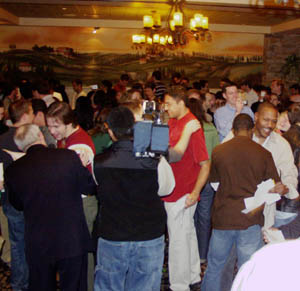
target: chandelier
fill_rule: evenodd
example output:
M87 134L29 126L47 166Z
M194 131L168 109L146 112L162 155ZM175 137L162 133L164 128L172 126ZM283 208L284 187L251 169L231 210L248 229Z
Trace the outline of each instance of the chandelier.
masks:
M211 41L212 37L208 29L208 18L198 13L194 14L194 16L189 22L189 28L186 24L186 18L183 11L183 4L186 0L172 0L170 9L167 17L166 26L162 28L160 14L155 11L152 11L152 15L144 15L143 22L144 29L141 34L136 34L132 35L133 49L140 49L145 48L147 52L154 53L158 53L167 49L173 50L177 48L186 46L190 39L194 39L197 41Z

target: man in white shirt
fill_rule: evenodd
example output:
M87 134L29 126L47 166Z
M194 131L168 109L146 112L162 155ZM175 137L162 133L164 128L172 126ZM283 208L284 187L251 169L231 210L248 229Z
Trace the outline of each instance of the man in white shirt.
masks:
M79 79L77 79L72 82L73 89L75 92L70 101L70 105L72 109L74 109L76 104L76 100L80 97L83 96L83 97L87 96L86 92L84 91L83 90L83 84L81 80Z

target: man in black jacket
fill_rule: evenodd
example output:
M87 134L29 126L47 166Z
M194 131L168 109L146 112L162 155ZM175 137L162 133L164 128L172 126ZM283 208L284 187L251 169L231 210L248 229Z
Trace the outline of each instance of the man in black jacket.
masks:
M108 131L114 143L112 149L104 154L95 157L94 172L99 184L98 197L100 201L101 208L100 212L101 216L99 228L96 233L98 240L97 261L94 290L126 291L145 290L160 290L160 286L164 253L164 236L166 220L166 215L163 203L158 195L158 184L157 169L158 161L150 158L135 158L133 151L133 133L134 117L130 110L124 107L120 107L112 110L107 121L109 129Z
M90 237L84 215L81 196L82 193L92 193L95 189L95 184L90 172L82 165L78 156L74 151L62 149L51 149L47 148L42 134L37 125L23 125L16 130L14 140L20 150L25 151L26 155L16 161L7 168L5 174L5 182L7 187L10 203L18 210L24 212L25 226L25 251L29 269L29 291L49 291L56 290L56 272L60 273L60 284L62 290L72 290L87 291L87 254Z

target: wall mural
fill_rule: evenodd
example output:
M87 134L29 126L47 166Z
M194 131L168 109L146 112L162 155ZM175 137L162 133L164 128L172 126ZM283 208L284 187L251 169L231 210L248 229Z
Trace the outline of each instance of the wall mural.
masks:
M202 79L210 79L210 86L217 86L220 78L225 77L238 81L247 78L254 80L260 80L262 72L264 36L259 34L212 32L212 42L207 42L191 40L185 48L172 51L167 50L159 55L151 55L142 50L133 50L131 42L131 35L141 31L133 29L99 29L96 34L92 33L92 28L39 27L24 27L0 26L0 71L3 78L17 79L24 78L33 79L39 77L56 78L68 85L74 78L81 78L86 85L98 83L102 79L117 80L122 72L129 73L134 80L146 80L153 70L160 69L166 78L170 77L173 72L179 72L193 80Z

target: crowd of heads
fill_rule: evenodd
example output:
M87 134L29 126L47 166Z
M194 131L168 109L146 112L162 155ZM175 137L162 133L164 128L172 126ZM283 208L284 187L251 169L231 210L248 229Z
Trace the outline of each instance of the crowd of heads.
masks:
M148 101L156 103L156 110L167 110L170 118L176 117L178 113L177 105L182 101L198 118L202 122L212 122L213 113L220 107L227 103L234 105L237 99L253 90L258 96L256 107L252 107L253 112L257 111L260 103L266 101L270 103L282 113L279 124L280 130L284 129L286 124L290 124L290 112L298 111L300 107L300 84L293 84L288 87L280 80L273 80L268 87L254 83L246 79L238 84L234 83L227 78L220 79L219 88L209 89L209 80L201 79L193 82L178 72L173 73L169 83L159 70L155 70L146 82L137 82L131 79L128 74L122 74L116 83L109 80L103 80L96 86L87 87L81 79L72 80L72 87L74 92L78 93L85 89L87 97L79 97L76 101L74 111L68 106L69 99L64 86L57 80L51 79L32 82L26 79L22 80L19 84L12 84L8 82L0 82L0 116L2 120L9 119L12 124L19 122L20 118L33 119L34 123L40 126L48 124L52 134L56 137L64 135L55 131L60 126L56 123L62 123L60 130L62 132L62 125L72 124L73 127L78 124L85 130L93 134L106 131L104 123L111 110L119 105L129 108L137 120L143 120L143 102ZM57 101L48 108L42 98L50 93ZM60 94L61 98L55 98L56 94Z

